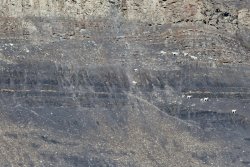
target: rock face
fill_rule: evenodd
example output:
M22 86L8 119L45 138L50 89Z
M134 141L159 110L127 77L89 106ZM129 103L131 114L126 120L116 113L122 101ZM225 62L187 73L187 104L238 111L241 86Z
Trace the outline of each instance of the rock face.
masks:
M250 166L250 22L250 4L248 0L235 1L230 0L86 0L0 0L0 103L0 165L6 167L88 167L110 166L115 167L147 167L166 166L191 167L196 166L245 167Z

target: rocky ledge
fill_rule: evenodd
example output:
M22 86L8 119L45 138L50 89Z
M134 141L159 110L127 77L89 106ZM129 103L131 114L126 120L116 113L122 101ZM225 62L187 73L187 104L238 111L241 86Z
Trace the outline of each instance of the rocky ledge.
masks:
M99 167L103 166L122 167L149 167L164 166L192 167L196 166L245 167L250 166L250 7L249 0L236 1L232 0L109 0L59 0L55 1L37 0L0 0L0 123L0 165L6 167Z

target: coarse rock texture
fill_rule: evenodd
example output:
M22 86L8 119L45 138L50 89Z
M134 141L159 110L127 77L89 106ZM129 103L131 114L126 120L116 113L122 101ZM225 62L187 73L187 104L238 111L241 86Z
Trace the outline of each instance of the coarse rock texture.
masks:
M245 167L250 166L250 23L250 0L84 0L0 0L0 133L0 166L7 167L164 167Z

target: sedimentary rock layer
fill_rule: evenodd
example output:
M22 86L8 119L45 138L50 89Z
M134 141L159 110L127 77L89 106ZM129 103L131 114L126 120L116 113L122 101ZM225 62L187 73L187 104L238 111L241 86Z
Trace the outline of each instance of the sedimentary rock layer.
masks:
M1 0L0 11L0 158L0 166L60 167L111 166L151 167L158 166L250 166L250 68L249 64L250 42L250 3L246 0L239 1L221 0L115 0L103 1L55 0L51 1L41 0Z

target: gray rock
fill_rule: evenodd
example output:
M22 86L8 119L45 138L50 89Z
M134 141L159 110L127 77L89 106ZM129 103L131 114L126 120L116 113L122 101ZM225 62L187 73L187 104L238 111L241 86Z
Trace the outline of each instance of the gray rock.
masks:
M228 0L176 1L140 1L136 0L106 1L21 1L16 1L2 1L0 8L1 14L0 27L0 160L2 166L58 167L113 166L135 167L144 166L198 166L209 166L242 167L249 166L250 152L250 112L250 95L249 34L250 24L249 1L233 2ZM208 101L200 100L208 97Z

